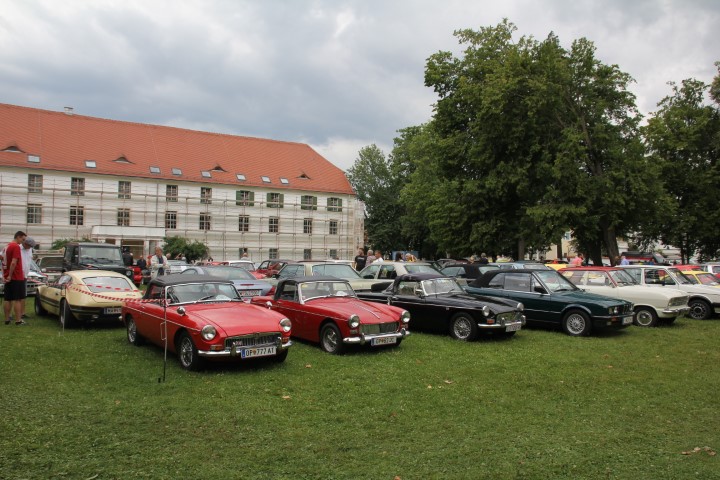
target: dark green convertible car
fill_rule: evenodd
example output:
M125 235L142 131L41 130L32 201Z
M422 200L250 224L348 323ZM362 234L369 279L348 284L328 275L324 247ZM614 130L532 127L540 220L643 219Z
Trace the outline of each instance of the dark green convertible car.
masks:
M487 272L466 287L466 292L474 295L493 296L511 299L523 303L528 326L560 326L570 336L588 336L593 330L602 328L619 329L633 325L633 303L585 292L577 287L554 270L535 270L519 269Z

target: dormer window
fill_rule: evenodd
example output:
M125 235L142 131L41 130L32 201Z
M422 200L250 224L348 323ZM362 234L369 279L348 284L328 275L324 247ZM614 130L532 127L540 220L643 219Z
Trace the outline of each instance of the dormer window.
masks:
M14 145L8 147L1 151L8 152L13 152L18 153L22 151L16 146Z
M201 171L201 173L202 177L207 178L211 178L212 176L210 172L211 171Z
M29 163L40 163L40 157L36 155L28 155L28 157L27 158Z
M130 164L132 163L124 156L121 156L114 160L115 163Z
M261 176L262 181L265 183L271 183L271 181L269 177L267 176Z
M85 166L88 168L96 168L96 161L92 160L86 160L85 162Z
M150 173L156 174L160 174L161 172L161 171L160 167L154 166L150 166Z
M297 178L304 179L308 179L310 178L307 174L303 173Z
M182 170L179 168L172 168L172 174L176 176L181 176L182 174Z
M281 184L285 184L285 185L289 184L289 180L286 178L281 177L280 179L281 183Z
M246 176L243 174L236 174L236 177L238 181L244 181L246 180Z

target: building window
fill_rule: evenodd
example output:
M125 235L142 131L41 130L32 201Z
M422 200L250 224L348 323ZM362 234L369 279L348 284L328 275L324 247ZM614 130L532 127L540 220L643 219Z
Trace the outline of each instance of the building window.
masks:
M83 178L71 177L71 195L76 196L84 196L85 192L85 179Z
M239 222L238 224L240 233L241 232L249 232L249 228L250 218L248 215L239 215Z
M129 226L130 224L130 209L123 208L119 208L117 212L117 225L120 226Z
M97 166L96 161L92 160L85 160L85 164L87 168L96 168Z
M75 207L70 207L69 222L70 225L80 226L84 225L84 206L73 206Z
M209 214L202 213L200 215L199 224L199 228L200 230L204 230L206 231L211 229L211 215Z
M304 260L308 260L312 259L312 250L310 249L304 249L303 252L303 258Z
M342 210L342 200L341 198L329 197L327 200L327 211L336 212L341 212Z
M266 194L266 202L268 207L273 208L283 208L284 204L284 194L271 192Z
M210 187L201 187L200 192L200 203L207 204L211 204L212 202L212 188Z
M236 205L241 206L254 206L254 192L250 191L246 191L240 190L242 191L236 191Z
M131 199L131 181L118 181L118 199Z
M305 195L301 196L301 209L304 210L316 210L317 208L317 197L309 195Z
M329 251L329 255L330 259L338 259L337 249L330 249Z
M161 171L160 167L155 166L151 166L149 167L150 173L156 174L160 174L161 172Z
M181 176L182 174L182 170L179 168L173 168L171 169L172 175L178 176Z
M28 193L42 193L43 183L43 176L36 174L28 174Z
M27 204L27 224L42 224L42 204Z
M303 233L306 234L312 234L312 219L306 218L304 219L303 220Z
M165 229L176 229L177 227L177 212L175 211L166 211L165 216Z
M338 221L336 220L330 220L329 223L329 234L332 235L337 235L338 233Z
M271 233L278 233L279 231L279 218L277 217L269 217L269 227L268 232Z
M271 259L277 259L278 257L278 249L276 248L269 248L268 254L268 258Z
M271 181L269 177L267 176L261 176L262 181L265 183L271 183Z
M167 185L166 188L166 202L177 202L178 200L178 186L176 185Z

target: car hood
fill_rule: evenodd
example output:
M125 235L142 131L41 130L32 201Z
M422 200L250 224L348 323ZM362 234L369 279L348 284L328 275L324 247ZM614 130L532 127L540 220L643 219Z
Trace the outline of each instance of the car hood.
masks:
M311 300L305 303L306 307L316 311L320 310L335 318L348 319L351 315L355 314L359 316L362 324L373 324L384 323L392 321L398 321L403 310L399 308L383 304L366 302L356 298L348 297L329 297L327 298L319 298Z
M280 332L279 322L284 316L278 313L252 305L239 302L225 302L221 303L190 304L182 305L185 309L185 315L190 317L200 328L206 324L211 324L228 336L265 332ZM168 307L177 311L178 306Z
M514 300L491 297L485 295L457 294L445 294L443 295L430 295L425 298L425 302L471 309L482 309L484 305L487 305L493 313L503 313L516 310L517 306L519 302Z
M649 297L662 298L668 300L677 297L687 297L687 293L677 289L667 288L669 289L659 289L641 285L631 285L629 286L622 286L612 290L617 292L618 296L623 295L631 295L635 297Z
M717 287L706 285L679 285L676 287L689 294L698 294L713 297L715 302L716 301L720 302L720 291Z
M618 305L620 303L631 303L624 300L609 297L579 290L575 291L568 291L554 292L551 296L561 296L570 301L578 302L588 301L600 304L607 307Z

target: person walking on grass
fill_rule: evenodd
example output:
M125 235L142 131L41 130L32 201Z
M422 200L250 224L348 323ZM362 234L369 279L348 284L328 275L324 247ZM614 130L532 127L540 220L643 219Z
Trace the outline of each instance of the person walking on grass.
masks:
M29 276L30 270L30 266L32 262L33 250L36 244L35 240L31 237L26 237L21 245L22 267L25 280L25 293L27 298L28 281L31 281ZM21 309L21 319L25 319L28 318L25 311L26 307L26 301L20 301Z
M12 242L9 243L5 249L3 268L2 274L4 285L4 303L5 325L9 325L13 318L10 312L14 312L15 325L27 325L20 316L22 315L21 304L25 302L26 294L25 277L23 271L23 266L22 255L20 246L26 238L26 234L21 231L17 231Z

